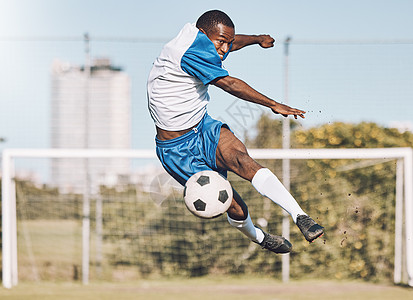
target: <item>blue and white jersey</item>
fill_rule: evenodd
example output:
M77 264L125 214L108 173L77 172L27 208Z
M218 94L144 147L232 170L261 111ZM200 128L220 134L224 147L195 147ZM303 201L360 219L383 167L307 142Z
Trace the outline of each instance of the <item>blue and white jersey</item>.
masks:
M154 63L148 79L147 88L149 110L152 118L157 126L162 129L170 131L177 131L187 129L193 127L202 119L206 112L206 107L209 101L208 88L208 84L216 78L228 76L228 72L222 67L222 61L218 54L212 41L193 24L186 24L177 36L171 41L165 45L160 54Z

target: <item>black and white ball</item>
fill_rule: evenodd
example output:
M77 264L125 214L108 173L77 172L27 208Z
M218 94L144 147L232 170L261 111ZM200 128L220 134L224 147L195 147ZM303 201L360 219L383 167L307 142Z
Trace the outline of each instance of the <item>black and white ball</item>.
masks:
M231 204L233 195L232 188L228 180L217 172L209 170L199 172L191 176L185 184L184 193L184 198L187 208L195 215L201 218L213 218L218 216L227 211Z

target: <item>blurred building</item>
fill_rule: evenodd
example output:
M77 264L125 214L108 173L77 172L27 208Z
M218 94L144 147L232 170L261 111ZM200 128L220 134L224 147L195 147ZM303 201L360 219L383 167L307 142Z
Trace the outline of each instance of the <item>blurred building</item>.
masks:
M112 65L109 59L95 59L88 70L81 66L59 61L55 61L52 66L51 125L51 147L56 148L73 148L126 149L131 147L131 108L130 77L121 69ZM114 158L112 159L89 159L86 163L86 159L53 159L51 172L53 183L67 191L75 190L84 185L86 170L89 170L89 177L95 187L98 184L115 185L120 180L125 180L129 173L130 163L129 159Z

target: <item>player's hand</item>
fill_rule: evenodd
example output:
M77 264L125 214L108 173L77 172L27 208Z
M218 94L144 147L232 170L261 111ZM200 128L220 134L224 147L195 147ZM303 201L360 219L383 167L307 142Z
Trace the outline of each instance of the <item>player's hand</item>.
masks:
M270 35L259 35L259 40L260 38L259 45L263 48L270 48L274 46L275 41L274 37L273 39Z
M307 112L298 109L292 108L286 105L279 103L277 103L277 104L272 107L271 106L272 111L276 114L280 114L285 117L288 117L289 115L293 115L296 120L298 116L304 119L305 118L304 114Z

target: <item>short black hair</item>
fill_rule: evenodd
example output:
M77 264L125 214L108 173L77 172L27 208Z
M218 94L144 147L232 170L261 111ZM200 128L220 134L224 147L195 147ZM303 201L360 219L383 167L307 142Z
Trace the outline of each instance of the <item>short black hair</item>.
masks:
M210 32L215 29L215 28L218 24L222 24L228 27L233 28L235 29L235 25L227 14L221 11L217 10L210 10L201 15L198 19L196 23L196 27L201 30L201 28L207 32Z

